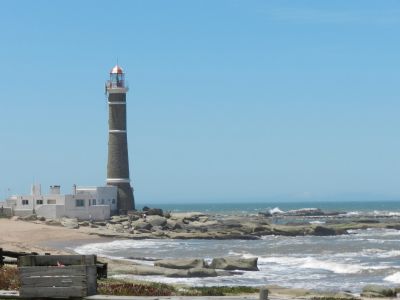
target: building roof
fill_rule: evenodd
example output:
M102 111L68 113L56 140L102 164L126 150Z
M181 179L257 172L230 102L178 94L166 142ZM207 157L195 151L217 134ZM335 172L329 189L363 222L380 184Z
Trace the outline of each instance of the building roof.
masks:
M110 74L123 74L124 72L122 68L118 65L116 65L111 69Z

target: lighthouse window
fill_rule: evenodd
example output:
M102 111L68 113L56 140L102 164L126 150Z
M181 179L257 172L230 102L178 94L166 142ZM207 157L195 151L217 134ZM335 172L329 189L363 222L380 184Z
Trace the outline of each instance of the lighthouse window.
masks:
M28 205L29 204L29 200L27 200L23 199L22 201L22 205Z
M76 199L76 207L84 207L85 205L85 200L83 199Z

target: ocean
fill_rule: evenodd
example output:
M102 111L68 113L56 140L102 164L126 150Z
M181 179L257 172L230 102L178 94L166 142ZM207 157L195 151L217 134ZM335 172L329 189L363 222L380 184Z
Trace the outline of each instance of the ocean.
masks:
M287 237L281 236L266 236L259 240L117 240L107 242L86 244L73 249L79 254L95 254L112 258L128 259L130 257L166 258L203 258L210 262L213 257L233 256L240 257L258 257L258 264L260 271L251 271L231 276L204 278L166 278L158 276L142 276L124 275L135 279L155 281L167 283L179 283L200 286L219 286L223 285L234 286L242 285L251 286L259 286L267 284L275 284L286 287L336 291L349 291L358 294L366 284L378 284L397 287L400 283L400 231L392 229L367 229L350 231L348 235L322 237L314 236ZM204 204L166 204L156 206L171 211L199 211L223 214L235 213L252 215L260 211L275 209L284 211L303 208L320 208L326 211L345 211L350 216L363 215L396 218L400 219L400 203L395 201L379 201L357 202L348 202L242 203L238 204L226 203ZM153 262L144 260L140 263L151 264Z

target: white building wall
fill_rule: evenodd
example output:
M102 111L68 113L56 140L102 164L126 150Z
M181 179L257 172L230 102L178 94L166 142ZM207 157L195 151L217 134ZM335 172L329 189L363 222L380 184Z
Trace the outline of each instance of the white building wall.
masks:
M15 215L22 216L30 215L34 212L39 216L56 219L57 218L66 217L77 218L83 220L102 220L109 219L112 211L117 211L117 189L115 186L93 187L81 187L74 189L75 194L71 194L63 195L59 193L59 188L57 185L55 190L53 186L49 195L42 195L38 193L39 188L32 188L32 195L24 195L14 196L8 200L14 205Z

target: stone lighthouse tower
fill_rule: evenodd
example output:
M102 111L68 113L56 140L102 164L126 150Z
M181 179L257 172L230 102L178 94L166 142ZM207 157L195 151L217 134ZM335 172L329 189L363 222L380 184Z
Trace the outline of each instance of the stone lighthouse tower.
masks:
M110 78L106 83L106 92L108 96L109 118L109 130L108 153L107 176L107 184L117 186L118 188L118 208L120 213L124 213L135 208L133 190L130 183L127 138L126 117L126 95L128 88L125 84L125 75L121 67L117 65L110 70Z

